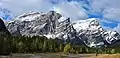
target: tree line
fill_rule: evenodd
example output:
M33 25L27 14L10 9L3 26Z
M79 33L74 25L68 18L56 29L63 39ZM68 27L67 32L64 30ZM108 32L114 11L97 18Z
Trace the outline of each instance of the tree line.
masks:
M59 38L54 39L50 38L48 39L47 37L43 36L34 36L30 37L20 36L14 36L4 35L0 35L0 55L3 55L13 53L40 53L51 52L51 53L58 52L62 52L66 54L73 53L79 54L83 53L81 54L86 53L99 53L104 54L108 53L106 54L116 53L120 53L119 48L120 50L120 48L116 47L118 48L109 48L111 47L107 48L108 47L104 48L91 48L84 45L74 45L69 42L66 42L62 39L57 39Z

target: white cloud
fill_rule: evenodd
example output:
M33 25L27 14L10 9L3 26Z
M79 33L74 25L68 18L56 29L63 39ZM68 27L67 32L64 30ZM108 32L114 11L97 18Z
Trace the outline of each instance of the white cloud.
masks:
M120 10L119 12L120 8L120 5L119 7L120 3L120 0L93 0L91 6L93 10L91 11L102 12L103 13L103 17L109 20L118 21L120 22Z
M115 8L117 9L111 8L107 9L105 9L107 10L103 12L105 12L104 17L104 18L108 18L107 19L120 22L120 9Z
M120 0L92 0L92 2L91 6L92 10L90 11L95 12L101 12L103 15L103 19L99 22L103 23L101 22L110 23L118 23L118 26L113 28L109 27L112 25L106 26L102 26L106 29L109 30L118 31L116 32L120 33L120 5L119 7L120 3Z
M120 35L120 24L119 22L118 26L113 29L114 30L118 32Z
M50 10L52 9L50 8L52 8L57 11L61 12L61 14L65 15L63 16L71 17L72 19L72 21L77 20L79 20L86 19L88 15L87 14L89 13L96 12L100 13L99 12L103 14L103 19L100 20L100 22L112 23L110 22L115 21L120 22L120 0L89 0L91 4L92 5L88 5L84 3L86 2L79 2L76 0L75 2L74 0L70 2L69 2L66 0L0 0L0 7L8 9L8 10L13 11L11 12L15 15L20 15L31 10L33 10L41 12L46 12ZM83 9L83 5L84 6L90 9L90 11L85 11L87 10ZM57 3L59 4L54 4L50 2L53 1ZM102 26L105 27L107 30L107 28L110 29L112 29L106 26ZM119 27L114 28L116 29ZM84 0L80 0L82 1Z
M66 1L68 0L0 0L0 7L6 8L12 11L14 14L19 15L25 12L27 12L31 10L33 10L43 12L49 11L49 9L51 9L54 5L54 4L50 2L52 1L58 3L56 7L54 8L60 9L63 14L64 11L64 14L68 16L69 18L69 16L75 19L85 19L87 16L86 11L82 8L83 4L84 6L88 4L84 4L86 3L82 1L81 2L77 2L77 0L74 1L74 0L71 2ZM101 12L103 13L103 17L109 20L120 21L119 18L120 20L120 13L119 9L120 11L120 5L119 7L120 3L120 0L110 0L112 1L108 0L92 0L90 1L88 1L92 4L90 6L86 6L87 8L91 8L91 10L89 11L95 12L93 11L97 12ZM92 3L90 2L92 1ZM102 10L104 11L101 11Z
M16 15L20 15L31 10L33 11L46 12L50 10L50 9L54 7L54 10L59 9L62 13L64 15L68 17L70 17L74 20L83 19L87 18L87 13L86 15L85 10L80 6L83 5L79 3L74 1L70 2L69 2L66 0L53 0L55 2L59 4L55 4L51 3L52 0L4 0L0 0L0 7L6 8L10 10L11 12L12 10L12 13Z
M31 10L39 11L44 12L48 11L52 6L53 8L53 4L49 2L49 0L44 1L46 0L2 0L0 1L2 4L1 3L0 7L6 8L12 11L14 14L19 15L25 12L27 12Z
M83 20L87 18L87 14L85 13L86 11L81 7L79 3L75 2L71 1L73 2L66 2L58 5L53 8L53 10L57 11L58 12L67 17L71 17L72 21L75 20Z

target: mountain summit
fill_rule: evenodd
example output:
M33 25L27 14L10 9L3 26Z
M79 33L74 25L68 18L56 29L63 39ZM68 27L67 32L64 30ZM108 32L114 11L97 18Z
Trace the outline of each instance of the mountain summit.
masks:
M45 36L49 38L57 38L67 40L74 44L84 43L85 44L90 47L97 47L106 46L108 44L113 44L118 40L120 39L120 35L116 32L112 31L108 31L104 29L100 26L99 21L95 18L88 19L84 20L80 20L76 22L72 23L71 24L70 18L66 18L61 15L62 14L57 13L54 11L50 11L47 13L31 12L26 13L17 17L14 21L9 22L7 25L8 30L10 31L12 35L23 36L23 35L26 36Z

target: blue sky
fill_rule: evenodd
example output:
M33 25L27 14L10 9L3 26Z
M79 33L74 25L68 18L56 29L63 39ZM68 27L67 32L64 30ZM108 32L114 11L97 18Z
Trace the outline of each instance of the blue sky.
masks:
M8 20L24 13L31 11L47 12L50 10L54 10L58 12L67 17L71 17L72 22L73 21L80 20L84 20L88 18L98 18L98 19L103 27L110 30L114 30L119 32L120 34L120 5L119 7L120 3L120 0L0 0L0 16L7 20Z

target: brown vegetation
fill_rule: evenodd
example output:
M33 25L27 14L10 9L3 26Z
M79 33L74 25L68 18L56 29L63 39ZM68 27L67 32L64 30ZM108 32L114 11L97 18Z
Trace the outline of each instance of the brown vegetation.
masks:
M90 57L93 58L120 58L120 54L99 54L101 55Z

